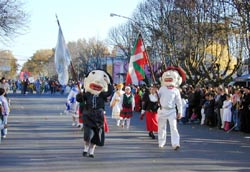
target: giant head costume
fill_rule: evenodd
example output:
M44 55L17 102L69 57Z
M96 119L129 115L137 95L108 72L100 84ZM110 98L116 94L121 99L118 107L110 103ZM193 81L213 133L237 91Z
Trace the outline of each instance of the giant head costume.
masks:
M161 81L161 85L164 86L168 86L179 87L182 83L183 82L186 80L186 75L182 68L179 67L169 66L162 74L160 81Z
M104 92L108 91L108 84L112 84L112 79L110 75L106 72L102 70L91 70L93 71L89 72L84 80L84 88L86 92L90 92L91 94L98 95L102 92Z

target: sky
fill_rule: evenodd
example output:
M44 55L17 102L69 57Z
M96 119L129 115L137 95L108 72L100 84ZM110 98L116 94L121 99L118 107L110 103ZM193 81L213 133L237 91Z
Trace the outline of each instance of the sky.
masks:
M114 13L122 16L131 17L136 7L143 0L38 0L23 0L24 4L24 9L29 13L30 17L29 27L25 34L17 36L13 41L8 43L8 45L0 45L0 49L5 50L10 50L18 60L18 63L21 65L27 61L37 50L44 49L50 49L55 48L58 34L58 27L55 15L57 14L64 36L66 43L70 41L76 41L79 39L97 38L99 40L105 40L107 37L109 29L111 28L127 22L127 19L119 17L110 17L110 13Z

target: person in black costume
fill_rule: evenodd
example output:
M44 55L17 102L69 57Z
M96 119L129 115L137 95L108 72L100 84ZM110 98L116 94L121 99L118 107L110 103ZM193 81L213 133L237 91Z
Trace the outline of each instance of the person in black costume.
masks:
M244 88L244 93L241 104L242 105L241 118L241 131L248 133L250 133L250 89L248 88Z
M109 96L113 93L112 79L109 74L102 70L93 70L87 75L84 81L84 92L80 93L75 97L80 104L80 111L83 115L84 137L84 145L83 156L88 156L94 158L94 151L96 146L103 146L105 139L104 127L105 121L105 102Z

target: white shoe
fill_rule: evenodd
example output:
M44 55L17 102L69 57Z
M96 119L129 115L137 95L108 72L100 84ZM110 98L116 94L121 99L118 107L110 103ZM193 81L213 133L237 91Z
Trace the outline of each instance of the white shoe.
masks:
M73 122L72 125L72 126L76 126L77 124Z
M165 146L163 145L159 145L159 148L163 148Z
M1 137L5 138L8 136L4 135Z

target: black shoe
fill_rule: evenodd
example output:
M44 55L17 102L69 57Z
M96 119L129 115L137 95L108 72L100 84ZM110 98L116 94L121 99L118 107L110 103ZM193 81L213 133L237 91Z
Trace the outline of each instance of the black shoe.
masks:
M149 137L152 137L153 133L151 132L149 132Z
M89 154L90 159L91 158L94 158L94 154Z
M87 152L83 152L82 154L85 158L87 156Z
M155 135L152 133L151 135L152 139L155 139Z
M179 146L177 146L173 149L176 151L181 147Z

